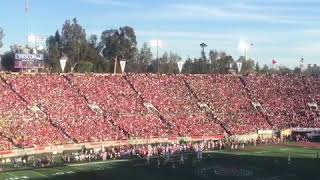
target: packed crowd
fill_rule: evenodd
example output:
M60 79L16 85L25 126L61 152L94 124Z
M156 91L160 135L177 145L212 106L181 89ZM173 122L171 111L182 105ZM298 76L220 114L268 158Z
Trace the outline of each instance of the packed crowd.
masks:
M23 148L38 146L79 142L91 142L128 139L135 137L142 138L179 136L193 136L235 134L241 134L250 133L262 129L297 127L320 127L320 116L318 108L320 97L320 82L318 77L282 76L247 76L242 79L238 76L222 75L154 75L132 74L124 76L104 75L85 75L11 74L1 74L0 87L0 149ZM257 109L252 103L258 101L261 105L261 109ZM150 107L155 108L150 112ZM149 103L149 108L145 106Z
M245 77L246 82L251 94L260 102L265 111L265 113L274 128L304 127L320 127L320 112L317 107L319 103L319 78L315 77L287 76L273 75L267 75L263 76L249 76Z
M214 135L212 134L218 135L223 134L223 129L219 125L208 119L201 111L197 104L197 100L193 97L192 93L188 89L184 82L184 76L180 76L164 75L161 76L155 75L134 74L129 76L129 79L132 83L134 87L139 93L145 102L149 102L150 103L159 110L164 117L166 121L168 121L172 128L172 132L176 135L185 136L189 136Z
M239 77L235 76L215 75L203 76L196 75L192 76L187 76L186 78L192 89L197 96L201 102L207 104L213 111L216 116L218 122L222 124L231 134L242 134L250 132L254 132L260 129L270 129L270 128L266 120L257 110L252 107L251 101L245 89L244 89Z
M91 110L82 96L73 88L71 86L67 79L63 76L57 75L43 75L23 74L21 75L6 75L5 79L12 88L12 92L16 92L26 104L29 107L35 107L39 110L36 112L41 114L46 117L42 119L50 125L51 129L45 129L43 137L47 136L54 138L54 136L50 136L50 134L62 134L66 139L59 139L61 144L72 140L80 142L86 142L100 140L108 140L118 138L120 135L103 116ZM44 141L38 145L45 144L53 141ZM23 130L27 128L17 128Z
M55 128L48 122L43 113L35 112L30 111L28 102L22 101L20 97L10 89L9 85L3 82L0 82L0 90L1 94L0 98L0 120L1 118L0 127L0 143L1 141L0 149L9 149L14 146L19 147L31 147L34 145L52 144L56 143L65 142L65 138L61 132Z
M79 76L68 76L74 86L79 89L80 93L88 99L88 103L92 104L96 104L99 108L103 110L104 114L107 114L112 117L112 121L131 137L143 137L145 138L154 136L167 135L169 130L163 127L167 126L161 121L157 115L150 114L144 106L142 101L139 96L132 88L128 82L121 76L112 76L114 75L107 76L85 75Z

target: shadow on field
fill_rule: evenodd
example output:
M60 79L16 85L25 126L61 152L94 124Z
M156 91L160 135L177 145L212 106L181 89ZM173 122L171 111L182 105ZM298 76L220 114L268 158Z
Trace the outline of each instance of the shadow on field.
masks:
M199 162L195 162L195 156L191 155L186 157L183 165L180 164L180 157L175 158L174 161L175 168L172 167L173 163L171 162L164 166L162 159L160 168L156 167L158 163L156 159L150 159L150 165L145 165L145 160L136 160L118 163L108 163L104 164L69 167L65 167L65 171L73 171L75 174L63 175L57 175L45 179L56 180L97 180L101 179L122 180L145 180L175 180L214 179L229 180L233 179L242 180L298 180L319 179L320 175L319 164L320 166L320 160L309 158L297 158L279 157L249 156L245 155L217 154L215 153L211 154L204 154L203 159Z

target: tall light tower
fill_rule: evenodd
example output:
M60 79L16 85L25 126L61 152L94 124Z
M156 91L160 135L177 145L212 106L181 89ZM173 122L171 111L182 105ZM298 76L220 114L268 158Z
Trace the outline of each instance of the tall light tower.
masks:
M204 51L207 46L207 44L203 43L201 43L200 46L202 49L202 53L205 54L205 51Z
M250 42L249 47L246 52L245 53L245 57L247 61L248 52L247 51L248 51L252 48L254 44L252 42L251 44Z
M301 73L303 73L304 63L304 58L301 58L301 60L299 62Z
M249 44L247 41L240 41L238 45L238 47L241 53L244 53L245 60L247 60L247 54L250 49L251 48L252 48L254 44L252 43Z
M157 61L157 65L158 73L160 73L160 67L159 52L159 48L163 47L163 45L162 41L157 39L158 40L151 40L150 43L151 47L156 47Z
M27 26L27 37L28 37L30 33L29 20L29 0L26 0L25 3L25 14Z
M207 43L206 45L204 42L200 44L201 49L202 47L202 52L201 53L203 62L207 61L206 60L205 49L207 47ZM200 62L199 64L199 68L202 72L199 73L204 73L204 67Z

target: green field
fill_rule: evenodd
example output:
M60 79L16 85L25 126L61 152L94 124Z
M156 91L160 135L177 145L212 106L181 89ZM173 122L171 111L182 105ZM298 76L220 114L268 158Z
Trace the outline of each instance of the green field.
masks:
M255 180L279 180L286 179L290 180L303 179L320 179L320 170L319 168L320 162L317 158L317 154L320 150L316 148L300 147L295 144L281 145L250 147L240 151L218 151L206 152L201 162L194 162L195 156L193 155L186 156L185 164L180 166L179 161L175 163L176 167L173 169L171 164L157 168L157 163L155 159L151 159L151 165L145 165L143 160L126 160L98 162L83 164L76 164L68 166L42 169L27 170L7 172L0 173L0 180L42 179L63 180L89 179L93 180L98 179L112 179L110 180L134 179L145 180L143 179L164 180L169 180L218 179L227 180L232 179ZM288 165L288 156L291 156L291 163ZM177 161L180 159L177 157Z

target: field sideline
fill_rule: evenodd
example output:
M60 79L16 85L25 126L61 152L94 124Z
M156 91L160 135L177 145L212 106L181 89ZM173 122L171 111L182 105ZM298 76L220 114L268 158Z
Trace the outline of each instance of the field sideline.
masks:
M185 180L198 179L235 179L274 180L291 179L289 180L300 179L316 179L320 177L320 173L318 169L320 161L317 157L317 153L320 152L320 144L311 144L291 143L290 144L250 147L236 151L216 151L206 152L202 161L198 163L194 163L195 155L186 156L185 165L180 165L179 163L175 163L176 168L172 168L172 164L157 168L155 159L151 159L151 165L145 165L143 160L120 160L100 162L95 162L83 164L76 164L60 167L0 173L0 180L46 179L54 180L75 179L110 179L114 180L121 179L162 179L171 180L181 179ZM290 155L290 163L287 162Z

